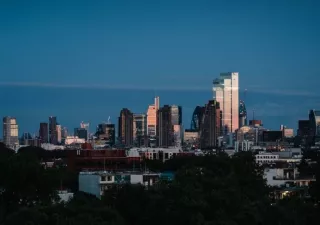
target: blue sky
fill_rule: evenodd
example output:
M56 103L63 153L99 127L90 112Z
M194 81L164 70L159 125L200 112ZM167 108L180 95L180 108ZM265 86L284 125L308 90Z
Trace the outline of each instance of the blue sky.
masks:
M44 101L52 101L51 112L66 117L70 115L64 112L76 107L72 101L61 109L59 102L77 93L76 97L88 91L94 96L100 94L103 89L108 93L110 88L116 91L106 97L117 100L117 93L150 91L150 98L152 102L152 90L165 91L184 91L180 94L176 104L187 104L185 98L197 103L194 92L206 92L197 104L204 104L206 98L211 97L211 81L223 71L236 71L240 73L240 91L248 89L248 108L254 108L260 116L268 122L272 128L278 126L285 114L291 117L289 125L294 126L294 121L302 118L311 108L320 108L318 86L320 82L320 69L318 52L320 52L320 2L315 0L269 0L235 1L229 0L189 0L179 1L171 0L153 1L149 0L79 1L60 0L52 1L32 0L28 1L0 1L0 96L4 99L0 116L8 115L20 115L22 110L31 111L31 104L25 106L22 96L37 96L38 111L34 112L42 121L49 116L49 112L38 109ZM134 106L141 111L146 110L145 102L134 101ZM20 121L25 131L31 123L28 118L22 117ZM132 104L121 98L118 110ZM15 95L13 104L9 104L6 95L9 89L10 96ZM94 113L86 112L83 117L95 118ZM100 107L98 103L90 107Z

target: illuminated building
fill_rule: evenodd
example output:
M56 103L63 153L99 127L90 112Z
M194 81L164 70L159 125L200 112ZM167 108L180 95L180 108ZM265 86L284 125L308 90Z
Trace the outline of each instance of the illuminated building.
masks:
M18 131L18 125L16 119L17 118L7 116L3 118L3 140L5 145L10 146L15 146L19 144Z
M159 110L159 106L160 102L159 97L155 97L154 102L155 100L154 104L150 105L149 106L147 112L147 134L148 136L155 137L157 134L157 111Z
M216 101L219 102L222 113L222 126L223 136L231 132L235 132L239 127L239 76L237 72L229 72L227 73L221 73L219 78L218 78L213 81L213 96Z

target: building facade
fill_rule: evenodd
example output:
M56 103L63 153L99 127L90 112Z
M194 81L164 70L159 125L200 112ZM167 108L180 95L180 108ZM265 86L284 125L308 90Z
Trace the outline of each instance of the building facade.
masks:
M48 143L49 136L48 133L48 123L43 122L41 123L40 124L39 133L39 137L41 141L41 143Z
M145 145L147 136L147 115L145 114L134 114L133 117L133 137L135 145L136 146L140 146Z
M158 146L161 147L166 147L173 146L174 144L174 129L172 123L171 111L171 107L169 105L165 105L158 110L157 121L157 136Z
M62 128L60 124L58 124L56 125L57 139L57 143L60 144L61 144L62 140Z
M74 136L76 136L82 139L88 140L88 132L86 128L75 128L74 131Z
M119 126L118 133L119 131L118 136L119 140L123 145L128 146L132 146L133 144L133 114L129 109L125 108L121 110L119 118L119 122L118 124Z
M247 126L247 114L246 107L244 101L240 101L239 108L239 128L244 127L242 126Z
M239 127L239 76L237 72L229 72L227 73L221 73L219 78L213 81L213 98L220 104L220 108L222 112L222 130L224 135L231 132L235 132Z
M18 125L16 119L17 118L7 116L3 118L3 140L5 145L10 146L15 146L19 144L18 129Z
M202 122L200 134L200 145L201 149L206 148L218 147L218 137L220 136L221 132L221 112L219 103L215 100L210 100L205 106L205 110Z
M57 118L53 116L52 116L50 117L49 118L49 143L56 145L58 141L57 138L57 128L56 130L57 122Z
M159 109L160 104L160 100L159 97L155 97L154 102L154 104L150 105L149 106L147 112L147 135L151 137L155 137L157 134L156 135L157 129L157 112Z
M171 115L172 125L181 125L182 123L182 107L180 106L175 105L171 105Z

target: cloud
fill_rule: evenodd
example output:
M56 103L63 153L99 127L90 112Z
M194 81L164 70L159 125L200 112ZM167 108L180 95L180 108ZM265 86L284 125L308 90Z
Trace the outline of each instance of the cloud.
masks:
M248 92L260 93L265 94L279 95L292 96L298 96L315 97L319 97L320 95L314 91L314 92L310 90L295 89L291 89L281 88L282 87L276 88L274 87L270 88L263 86L253 85L255 86L249 86L247 89Z
M100 89L121 90L144 90L148 91L149 90L178 91L203 91L210 90L210 88L206 87L199 87L194 86L190 87L184 86L186 87L176 86L161 86L139 85L116 85L94 84L73 84L53 83L31 82L0 82L0 86L15 87L35 87L46 88L44 87L53 88L67 88L88 89Z

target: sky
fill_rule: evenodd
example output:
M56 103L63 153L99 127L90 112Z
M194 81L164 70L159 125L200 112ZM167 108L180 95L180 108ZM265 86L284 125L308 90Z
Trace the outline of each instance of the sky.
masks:
M297 120L307 118L309 109L320 109L318 86L320 82L320 59L317 54L320 50L320 2L316 0L206 0L104 0L63 0L47 1L37 0L21 1L0 1L0 99L2 103L0 109L0 116L16 116L22 131L36 132L40 121L45 121L49 116L55 114L70 130L77 126L81 120L91 121L94 126L100 121L106 120L110 114L115 120L123 106L144 113L156 94L162 98L161 104L181 104L185 113L184 118L185 127L189 126L193 108L197 105L204 105L212 96L212 80L219 76L220 72L232 71L239 72L241 97L247 88L246 100L248 111L255 110L256 116L264 120L264 124L272 129L278 129L279 125L285 123L289 126L296 128Z

